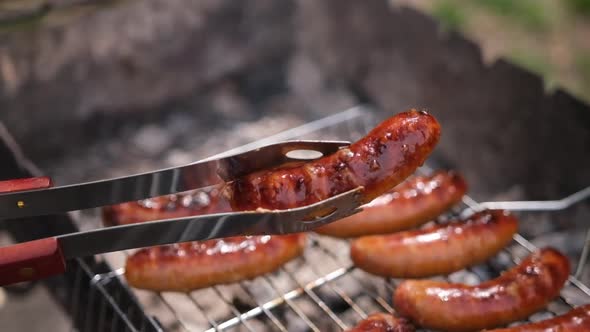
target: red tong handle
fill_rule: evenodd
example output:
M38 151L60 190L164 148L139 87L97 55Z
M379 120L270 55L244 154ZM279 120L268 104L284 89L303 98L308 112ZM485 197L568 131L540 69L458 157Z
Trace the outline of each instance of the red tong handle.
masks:
M66 269L65 259L56 237L51 237L32 241L21 243L0 248L0 286L27 281L32 281L63 273Z
M59 274L64 273L66 269L65 260L57 238L50 237L3 247L0 248L0 286L26 281L32 281ZM47 188L52 186L52 180L48 177L35 177L28 178L0 181L0 193Z
M52 186L52 182L51 178L43 176L45 177L37 177L17 179L2 181L0 181L0 193L12 192L28 190L48 188Z

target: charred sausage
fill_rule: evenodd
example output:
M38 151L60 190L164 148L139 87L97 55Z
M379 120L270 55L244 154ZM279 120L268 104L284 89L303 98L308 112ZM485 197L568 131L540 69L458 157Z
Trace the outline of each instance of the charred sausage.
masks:
M123 224L165 218L221 212L264 209L283 209L307 205L360 186L364 187L362 202L368 202L401 182L423 163L439 140L440 126L430 114L413 110L395 116L383 122L362 139L332 155L307 163L254 173L214 188L208 193L199 192L181 195L175 195L114 206L103 212L107 224ZM199 248L223 246L225 239L143 249L129 258L126 267L126 276L131 286L155 290L187 290L249 278L271 271L290 259L300 254L303 249L300 241L296 241L289 237L272 236L267 244L255 240L257 250L238 250L229 254ZM243 238L237 236L236 241L242 243L266 237Z
M201 215L211 213L224 212L228 212L227 208L225 210L218 204L214 203L219 194L219 188L214 188L209 193L201 190L152 198L103 208L103 223L108 226L122 225L154 220L184 217L195 215Z
M590 305L585 305L574 309L563 315L549 319L533 323L524 324L513 327L500 329L489 330L489 332L570 332L590 332Z
M352 329L346 332L414 332L415 330L413 326L405 319L396 317L390 314L381 313L377 313L371 315L362 321L356 326Z
M364 138L333 154L310 162L252 173L229 183L221 184L208 195L209 200L206 205L189 207L185 213L190 214L254 210L261 208L273 210L299 207L317 202L360 186L364 187L362 202L367 203L391 189L409 176L423 163L434 148L440 138L440 126L434 117L425 112L411 110L396 115L384 121L368 133ZM121 224L142 221L155 215L152 205L156 206L157 211L163 210L171 198L162 198L155 200L145 200L142 206L136 202L122 204L106 209L105 216L113 224ZM165 213L158 216L169 215Z
M464 220L451 221L447 224L435 225L418 230L405 231L386 235L377 235L361 237L351 242L351 258L355 265L365 271L380 276L399 278L417 278L447 274L484 261L498 252L510 242L517 229L517 221L515 217L503 211L493 210L479 212Z
M259 208L272 209L284 209L307 205L353 189L359 186L364 187L363 203L367 203L391 189L412 174L425 160L439 140L440 127L437 121L429 113L412 110L397 115L384 121L368 133L364 138L333 154L300 166L257 172L237 180L227 186L224 195L230 199L233 208L241 210L254 210Z
M466 183L462 176L452 171L439 171L429 176L415 176L399 185L389 192L377 198L363 207L362 212L315 229L316 233L342 238L391 233L409 229L419 226L435 218L452 207L461 200L467 189Z
M125 274L128 284L136 288L158 291L187 291L251 278L271 272L303 253L305 246L305 234L275 236L241 236L203 241L197 241L142 249L130 256L126 261ZM196 193L173 195L143 201L140 207L128 203L119 210L111 210L109 212L118 211L121 215L108 220L134 222L156 219L189 216L199 208L206 209L206 203L209 199L206 193Z
M497 278L475 286L428 280L409 280L402 282L394 292L394 306L399 313L423 327L447 331L472 331L500 326L525 318L546 306L548 302L558 295L569 275L570 265L568 258L552 248L546 248L531 255L517 266L506 272Z
M137 288L158 291L188 291L220 284L230 283L253 278L274 271L284 264L302 254L306 241L306 234L292 234L279 236L243 236L197 242L185 243L142 249L127 259L125 270L125 277L130 285Z

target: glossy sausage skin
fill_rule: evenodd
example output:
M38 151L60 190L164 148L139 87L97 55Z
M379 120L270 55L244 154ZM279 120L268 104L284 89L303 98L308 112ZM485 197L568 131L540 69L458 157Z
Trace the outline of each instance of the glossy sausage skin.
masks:
M466 267L483 262L498 252L508 244L517 230L517 221L515 217L503 211L495 210L478 212L465 220L455 220L446 224L429 226L423 229L400 232L387 235L377 235L361 237L351 242L351 258L355 265L365 271L380 276L399 278L419 278L431 276L448 274Z
M125 274L128 283L136 288L158 291L187 291L252 278L275 270L285 263L302 254L306 238L304 234L275 236L242 236L204 241L197 241L142 249L130 256L126 261ZM138 205L126 204L117 209L111 209L105 216L105 224L116 224L121 221L134 222L168 218L189 216L208 209L207 204L212 198L202 191L188 194L174 195L141 201ZM113 215L116 211L120 215Z
M451 171L439 171L429 176L415 176L399 185L389 192L377 198L363 207L362 212L315 229L316 233L342 238L391 233L409 229L419 226L437 217L459 202L467 190L467 184L461 175Z
M381 313L377 313L371 315L362 321L356 326L352 329L346 332L414 332L415 330L413 326L405 319L396 317L390 314Z
M174 195L114 206L104 210L105 224L124 224L157 219L231 211L292 208L313 203L360 186L364 187L363 202L368 202L401 182L423 163L439 140L440 127L436 120L429 114L412 110L395 116L382 122L365 137L347 148L312 162L253 173L237 180L215 187L210 193L196 192L179 195ZM186 244L143 249L129 258L126 267L126 277L131 285L138 288L157 290L181 290L194 289L211 285L239 280L271 271L303 251L299 241L289 241L277 236L272 236L274 245L265 244L256 246L260 250L248 251L241 250L230 255L221 253L205 254L199 249L204 243L196 242ZM226 240L214 240L205 242L208 246L216 246ZM245 237L238 237L238 241L243 241Z
M123 225L153 220L175 218L214 213L229 212L230 210L227 206L218 201L219 193L219 188L213 188L212 192L198 191L194 191L183 193L152 198L129 203L125 203L104 208L102 212L103 216L103 223L108 226Z
M284 209L307 205L353 189L359 186L364 186L363 203L367 203L391 189L412 174L425 160L439 140L441 126L429 113L412 110L397 115L384 121L368 133L364 138L333 154L300 166L257 172L235 181L228 187L227 195L231 197L232 206L240 210L254 210L258 208L275 209Z
M549 319L533 323L524 324L508 328L489 330L489 332L590 332L590 305L585 305L574 309L563 315Z
M260 208L273 210L299 207L314 203L353 189L359 186L364 186L362 202L367 203L391 189L412 174L426 159L432 151L440 138L440 126L434 117L425 112L411 110L396 115L384 121L368 133L364 138L333 154L310 162L252 173L229 183L220 185L209 194L208 205L189 207L190 214L256 210ZM121 224L139 221L154 214L152 208L138 206L137 201L116 206L106 209L104 216L115 224ZM165 202L170 199L160 198Z
M473 331L500 326L523 319L545 307L549 301L557 296L569 276L570 268L568 258L550 247L534 253L518 265L497 278L475 286L428 280L408 280L401 283L394 292L394 306L399 313L422 327L446 331Z
M292 234L279 236L244 236L198 242L184 243L143 249L128 258L125 270L125 275L128 282L133 287L157 291L188 291L220 284L230 283L253 278L274 271L284 264L302 254L306 241L306 234Z

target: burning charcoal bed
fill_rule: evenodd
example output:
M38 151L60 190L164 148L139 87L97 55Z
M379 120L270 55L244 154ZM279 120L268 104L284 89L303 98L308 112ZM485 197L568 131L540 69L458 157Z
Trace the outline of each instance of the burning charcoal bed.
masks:
M446 280L471 284L491 279L517 263L537 247L553 246L567 254L573 266L572 274L560 297L528 320L537 321L565 313L573 306L590 303L590 272L586 267L590 236L586 227L590 212L590 153L590 107L562 91L545 92L541 78L501 60L489 65L484 64L477 46L453 33L443 33L432 19L409 9L393 7L386 1L317 1L300 0L283 7L256 0L257 15L281 31L282 40L258 41L268 47L258 55L259 60L236 64L181 96L162 91L149 102L158 108L142 107L139 95L118 96L119 102L137 107L129 112L97 112L92 118L68 118L68 125L90 130L72 130L66 150L57 132L63 128L48 128L48 134L55 138L52 155L43 154L43 145L26 130L10 134L2 132L2 179L8 179L43 173L62 184L110 177L187 163L221 153L238 152L275 142L293 139L357 140L383 118L411 107L426 107L442 122L442 141L418 174L428 174L439 168L452 168L464 173L470 188L462 203L434 221L440 223L491 202L523 200L557 200L579 192L564 204L545 203L515 212L521 221L519 233L503 251L485 263L448 275ZM377 278L354 267L349 257L349 241L310 234L305 254L272 273L250 280L185 293L155 292L134 289L127 284L122 272L126 258L133 251L112 253L72 261L66 274L42 282L70 317L75 330L86 331L343 331L375 312L394 312L391 297L400 280ZM65 215L4 222L3 227L19 242L72 231L102 227L100 211L88 210ZM44 97L51 102L76 84L61 77L58 85ZM216 9L218 15L246 15L252 11L227 5ZM19 94L4 97L12 115L23 97ZM107 74L96 77L96 86L108 78ZM9 130L14 117L2 118ZM219 39L237 32L227 29ZM23 158L19 143L32 163ZM74 89L83 96L85 86Z

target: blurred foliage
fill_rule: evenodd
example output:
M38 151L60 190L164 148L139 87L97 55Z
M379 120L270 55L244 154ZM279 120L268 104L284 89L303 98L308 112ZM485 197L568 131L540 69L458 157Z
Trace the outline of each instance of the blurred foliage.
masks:
M550 21L548 16L543 7L538 0L476 0L475 2L482 6L484 6L488 8L498 15L509 16L528 27L535 29L546 29L549 25Z
M487 62L500 58L504 58L513 63L543 76L547 87L551 88L559 86L590 103L590 0L438 0L432 1L410 0L391 0L400 3L406 4L429 13L440 21L444 28L458 30L468 38L477 42L482 48L483 55Z
M587 90L590 90L590 53L584 53L582 54L578 54L575 63L576 70L578 71L582 79L582 81L584 85Z
M573 10L577 13L590 16L590 0L565 0L568 4L572 10Z
M17 31L21 31L24 29L30 29L37 27L41 20L48 12L49 11L44 9L25 15L20 16L13 18L0 20L0 33L7 33Z
M543 53L537 53L528 51L526 50L518 49L512 51L507 57L511 62L524 68L543 76L545 80L547 85L552 85L554 80L553 74L554 76L555 69L549 58Z
M462 7L447 0L443 0L436 3L433 8L432 13L441 23L445 29L459 30L464 27L467 19Z
M51 2L47 0L0 0L0 34L26 30L32 30L48 26L66 25L73 21L94 13L102 9L111 7L131 0L84 0Z

